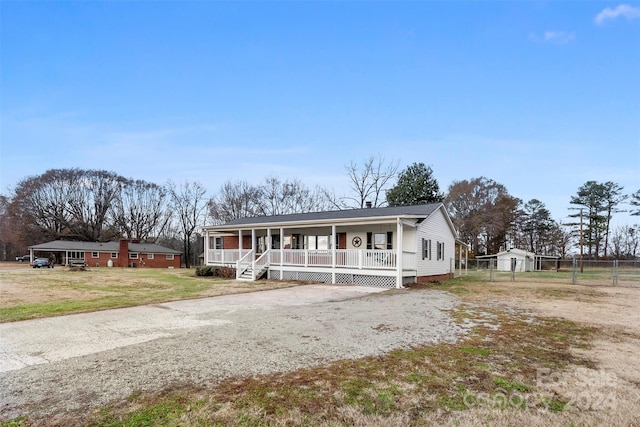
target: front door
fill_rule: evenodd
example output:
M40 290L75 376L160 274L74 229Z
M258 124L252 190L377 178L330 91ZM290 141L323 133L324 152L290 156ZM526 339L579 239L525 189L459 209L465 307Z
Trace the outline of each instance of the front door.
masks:
M347 247L347 242L346 233L338 233L336 234L337 244L337 249L346 249Z

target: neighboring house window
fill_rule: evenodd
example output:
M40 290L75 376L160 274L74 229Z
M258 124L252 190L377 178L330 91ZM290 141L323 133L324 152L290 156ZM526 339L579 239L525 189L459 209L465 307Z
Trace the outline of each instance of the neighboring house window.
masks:
M92 258L99 258L99 253L97 252L92 252Z
M117 252L113 252L112 254L111 252L111 258L118 258L118 254Z
M167 254L166 257L167 260L174 260L174 254Z
M133 259L138 259L138 253L134 252L133 252L131 253L130 254L130 258Z
M154 259L154 254L152 253L148 253L147 255L147 259L152 260L150 259Z
M68 253L69 258L72 259L84 259L85 257L85 253L80 251L71 251Z

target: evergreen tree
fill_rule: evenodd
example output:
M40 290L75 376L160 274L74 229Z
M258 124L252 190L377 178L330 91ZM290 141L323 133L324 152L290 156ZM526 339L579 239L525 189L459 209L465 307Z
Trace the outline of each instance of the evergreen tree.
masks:
M400 173L396 185L387 192L386 197L389 206L403 206L439 202L443 201L444 196L440 192L438 182L433 176L433 170L422 163L413 163Z

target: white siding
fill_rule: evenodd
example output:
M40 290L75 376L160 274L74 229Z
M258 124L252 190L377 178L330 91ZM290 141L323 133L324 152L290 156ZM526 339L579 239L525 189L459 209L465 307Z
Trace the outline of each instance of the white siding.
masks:
M417 231L416 247L417 265L417 276L427 276L445 274L450 273L451 261L455 256L455 237L441 208L439 209L419 225ZM431 248L432 254L431 259L422 259L422 239L431 240ZM444 243L444 259L438 260L438 250L437 246L438 242Z

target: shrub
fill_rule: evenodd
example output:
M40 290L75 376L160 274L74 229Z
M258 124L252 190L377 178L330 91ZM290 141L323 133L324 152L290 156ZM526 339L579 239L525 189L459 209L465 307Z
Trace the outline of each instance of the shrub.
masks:
M215 274L214 273L211 266L200 266L196 268L196 276L212 276Z
M195 272L196 276L211 276L220 278L231 279L235 279L236 275L235 268L218 266L201 266L197 267Z

